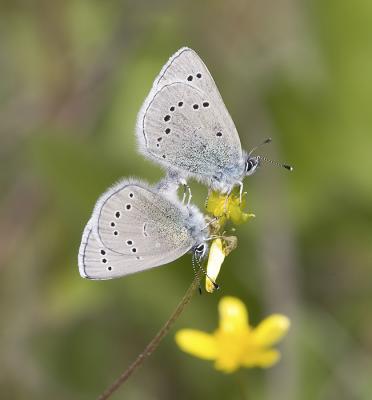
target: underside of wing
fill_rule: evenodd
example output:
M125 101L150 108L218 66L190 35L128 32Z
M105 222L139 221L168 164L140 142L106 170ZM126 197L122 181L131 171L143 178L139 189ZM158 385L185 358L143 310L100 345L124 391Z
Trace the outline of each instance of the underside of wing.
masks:
M131 274L166 264L180 257L184 251L179 249L162 253L148 254L135 254L125 255L114 252L106 248L96 237L91 221L87 225L84 231L82 240L79 251L78 263L80 275L85 278L100 280L116 278Z
M182 82L190 84L203 91L204 93L214 97L219 97L221 102L222 100L216 85L209 71L204 63L194 50L184 47L177 51L168 61L164 66L154 82L153 88L156 92L158 90L163 86L167 85L174 82Z
M214 97L190 84L183 82L175 82L162 86L149 103L145 111L139 128L143 137L145 150L152 158L168 167L188 173L207 177L211 177L234 167L242 158L242 151L240 141L234 125L225 107L218 97Z
M93 219L96 229L97 238L107 249L123 255L135 257L169 257L175 260L174 251L180 256L189 250L192 246L194 241L184 224L187 214L186 208L180 207L144 184L137 182L122 181L102 195L96 205L93 215Z

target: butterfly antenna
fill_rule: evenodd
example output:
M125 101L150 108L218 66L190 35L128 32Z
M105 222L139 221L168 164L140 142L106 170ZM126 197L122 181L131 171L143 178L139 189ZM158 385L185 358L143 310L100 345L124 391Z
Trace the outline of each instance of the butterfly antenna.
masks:
M226 237L223 235L213 235L211 236L206 239L205 240L205 241L209 241L220 238L220 239L224 239Z
M272 138L268 137L270 138L265 139L263 142L252 148L248 155L250 156L253 153L259 148L264 145L270 143L272 140Z
M290 171L293 171L293 167L287 164L283 164L275 161L270 160L263 156L258 156L257 158L259 159L277 166L280 167L284 168ZM248 156L252 156L250 155L257 150L257 149L263 145L270 143L272 140L273 139L269 137L261 143L253 148L249 153Z
M202 229L202 231L206 229L213 223L219 219L218 217L215 217L205 225Z
M212 283L215 289L218 290L220 289L220 287L207 273L201 264L197 259L196 261L199 267L205 275Z
M259 156L259 159L272 164L276 166L284 168L290 171L293 171L293 167L287 164L283 164L275 161L270 160L263 156Z
M195 255L193 252L192 259L192 267L194 272L195 278L197 277L197 273L195 265ZM199 280L199 287L198 285L199 294L202 295L202 291L201 287L200 282Z

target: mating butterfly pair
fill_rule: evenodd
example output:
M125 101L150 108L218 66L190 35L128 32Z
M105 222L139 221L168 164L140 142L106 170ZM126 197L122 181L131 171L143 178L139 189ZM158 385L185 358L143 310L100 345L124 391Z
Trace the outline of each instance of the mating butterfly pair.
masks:
M141 153L166 168L167 176L158 186L153 187L138 180L123 180L105 192L96 203L93 213L85 228L79 252L79 271L83 277L91 279L107 279L119 277L169 263L191 250L198 260L206 253L209 236L209 227L200 211L195 206L179 201L176 190L180 183L186 183L188 178L193 178L220 192L229 194L235 185L242 185L243 178L254 173L261 159L243 151L237 131L212 77L204 63L194 51L188 48L182 48L169 59L154 82L153 86L138 115L136 131Z

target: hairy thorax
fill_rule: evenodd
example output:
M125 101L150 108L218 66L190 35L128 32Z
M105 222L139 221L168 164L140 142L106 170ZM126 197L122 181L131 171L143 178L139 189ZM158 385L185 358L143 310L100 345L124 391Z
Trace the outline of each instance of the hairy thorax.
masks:
M237 185L243 181L245 175L244 162L237 162L236 164L222 170L210 177L209 184L213 191L214 190L223 193L229 193L233 188L233 187Z

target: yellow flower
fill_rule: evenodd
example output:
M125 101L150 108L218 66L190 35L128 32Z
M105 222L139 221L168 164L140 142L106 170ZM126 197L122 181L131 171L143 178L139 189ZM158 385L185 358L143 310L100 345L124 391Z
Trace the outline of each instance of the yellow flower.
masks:
M276 350L270 347L278 342L288 331L290 324L289 319L283 315L277 314L272 315L265 319L255 328L250 326L248 320L248 312L243 302L234 297L224 297L220 300L219 307L219 312L220 320L218 329L211 334L197 330L187 329L183 329L177 332L175 338L177 345L184 351L194 356L202 359L215 361L215 368L226 373L231 373L242 367L259 367L268 368L275 364L280 358L280 353Z
M234 249L236 248L237 240L236 236L228 236L222 231L225 224L229 219L235 224L239 224L245 222L250 218L256 215L243 212L246 202L246 193L243 193L241 200L239 190L235 190L229 196L212 191L207 199L206 208L209 213L213 215L214 219L211 219L210 230L212 236L219 236L224 239L215 239L212 243L208 259L206 283L206 291L212 293L216 289L216 285L211 282L215 282L225 257Z
M206 279L206 292L213 293L217 287L212 282L216 282L217 277L219 273L220 269L226 255L223 246L222 241L220 238L213 240L209 253L208 264L207 262Z
M212 191L208 198L206 206L207 211L215 217L218 217L220 220L220 224L222 227L227 220L231 220L235 224L240 224L246 222L249 218L254 217L254 214L246 213L245 214L244 210L246 203L246 198L247 194L245 191L242 196L242 200L240 203L240 195L238 190L234 190L229 196Z
M210 248L207 266L206 273L206 291L210 293L214 292L217 286L212 282L216 283L216 280L223 262L225 258L230 252L236 248L237 244L237 236L224 236L222 240L219 238L213 240Z

